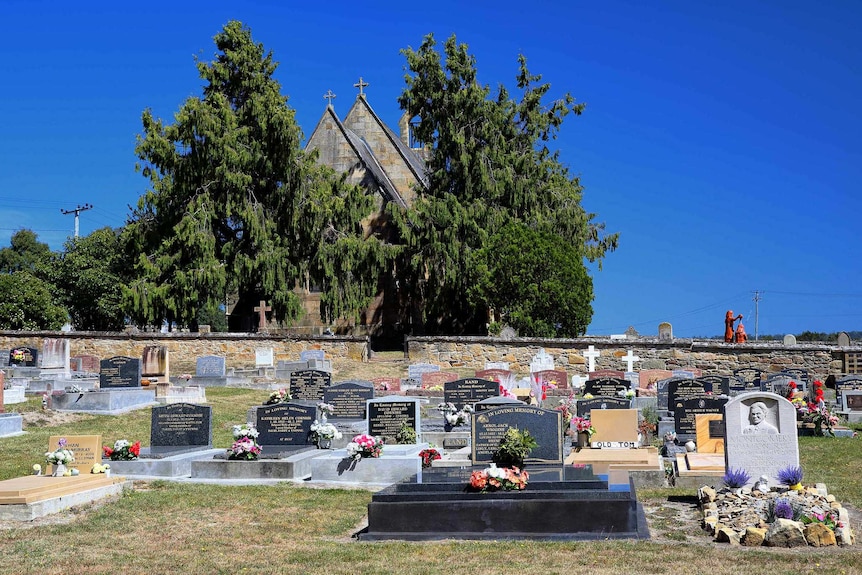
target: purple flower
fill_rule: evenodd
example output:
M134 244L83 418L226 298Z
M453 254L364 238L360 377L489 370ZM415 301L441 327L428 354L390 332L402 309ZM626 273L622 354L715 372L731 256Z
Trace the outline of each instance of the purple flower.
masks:
M780 499L776 501L774 509L774 514L776 518L793 519L794 514L793 509L789 501L785 499Z
M726 472L723 478L723 482L728 488L735 489L743 487L750 481L751 477L749 473L744 469L740 468L740 469L729 468Z

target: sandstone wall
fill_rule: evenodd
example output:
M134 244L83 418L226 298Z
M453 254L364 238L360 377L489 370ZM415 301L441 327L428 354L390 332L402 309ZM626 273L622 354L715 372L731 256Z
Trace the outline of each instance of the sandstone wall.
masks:
M591 344L602 354L596 360L596 369L626 370L626 363L620 358L630 351L642 360L635 363L635 370L650 369L676 369L695 366L710 374L731 374L735 369L749 367L757 368L767 372L776 372L789 367L806 368L813 377L824 378L831 374L838 375L843 373L845 352L862 352L862 346L840 347L821 344L804 344L785 346L780 342L757 342L742 344L730 344L709 340L676 339L670 342L646 338L611 340L607 338L589 338L549 340L522 338L506 341L485 337L407 337L406 342L410 361L436 363L444 367L483 369L486 362L509 362L512 371L528 374L531 359L541 347L554 357L557 366L564 366L570 374L587 375L587 363L583 354Z
M304 350L323 349L329 358L347 359L366 362L369 352L368 337L340 336L312 337L237 333L167 333L43 332L20 332L0 331L0 349L9 349L19 346L33 347L41 353L44 338L64 338L70 340L70 356L89 354L105 359L116 356L141 357L145 346L164 345L169 351L171 374L195 373L196 358L207 355L215 355L225 357L226 368L249 368L255 366L255 349L272 347L274 360L296 361Z

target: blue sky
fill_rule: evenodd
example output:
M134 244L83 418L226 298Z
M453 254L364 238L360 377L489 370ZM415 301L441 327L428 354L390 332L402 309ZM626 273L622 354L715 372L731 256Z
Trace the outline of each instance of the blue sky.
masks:
M513 87L519 53L527 56L529 68L551 84L550 98L569 92L588 106L582 117L567 119L556 142L562 159L584 185L584 207L621 236L620 245L593 274L596 297L590 335L621 333L631 324L642 334L655 334L660 321L670 321L678 337L721 334L726 309L744 314L747 332L754 335L754 290L760 290L758 333L771 334L862 329L862 266L859 259L862 200L854 190L862 179L862 116L857 105L862 91L862 3L834 0L818 3L793 1L517 2L230 2L65 3L6 0L0 11L7 26L0 54L0 71L6 88L0 91L0 246L20 227L32 229L56 250L72 232L75 218L60 212L89 202L94 208L80 215L82 236L100 227L123 225L128 209L146 189L146 181L135 170L134 146L144 108L169 121L185 99L202 92L193 57L209 60L215 53L212 38L230 18L244 22L280 63L276 75L307 137L325 108L324 92L334 90L336 111L343 117L354 100L359 76L369 82L368 100L377 113L394 128L400 113L395 99L404 87L404 46L418 47L427 32L442 41L454 32L476 57L480 82Z

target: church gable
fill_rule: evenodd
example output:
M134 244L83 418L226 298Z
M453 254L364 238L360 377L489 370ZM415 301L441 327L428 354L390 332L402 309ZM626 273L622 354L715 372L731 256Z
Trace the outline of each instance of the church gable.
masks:
M374 112L368 103L364 94L359 94L344 121L344 127L360 136L371 150L399 194L409 205L415 197L414 186L424 178L424 164L419 157L386 126Z

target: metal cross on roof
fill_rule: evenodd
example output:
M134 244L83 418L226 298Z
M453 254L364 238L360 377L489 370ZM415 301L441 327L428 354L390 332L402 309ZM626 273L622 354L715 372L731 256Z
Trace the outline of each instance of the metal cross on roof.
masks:
M330 90L328 90L326 94L323 95L324 98L328 100L328 106L332 107L332 99L336 98L336 94L333 93L330 88Z
M360 95L364 95L363 88L368 86L369 85L367 82L363 82L363 77L359 77L359 82L354 84L354 87L358 87L359 89L359 93Z

